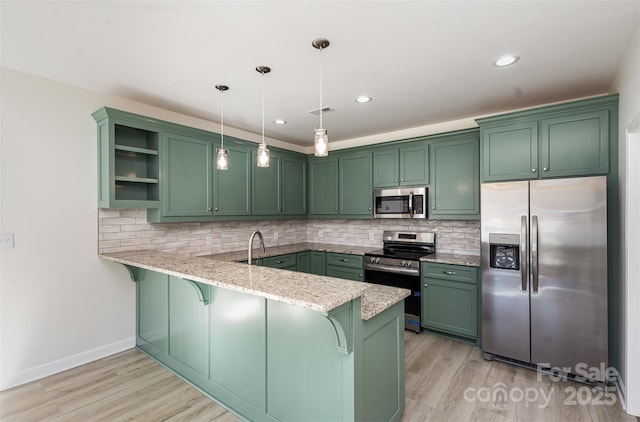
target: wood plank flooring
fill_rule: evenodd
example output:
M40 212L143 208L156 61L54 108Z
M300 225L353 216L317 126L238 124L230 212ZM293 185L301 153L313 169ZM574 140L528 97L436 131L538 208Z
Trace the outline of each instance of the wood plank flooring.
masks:
M405 332L406 385L406 407L402 422L451 421L546 421L620 421L639 422L636 418L624 413L616 395L613 405L597 404L597 394L584 385L573 382L553 382L546 376L539 376L536 372L495 361L489 362L482 359L481 351L471 345L431 334ZM232 422L238 418L172 374L137 350L133 349L116 355L0 393L0 420L25 422L38 421L205 421ZM492 401L495 394L507 400Z

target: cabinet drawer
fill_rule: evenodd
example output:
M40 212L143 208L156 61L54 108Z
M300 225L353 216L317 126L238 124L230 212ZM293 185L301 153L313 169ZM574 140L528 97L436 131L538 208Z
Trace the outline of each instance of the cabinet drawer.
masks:
M290 267L295 270L297 265L296 254L292 253L293 254L288 254L275 256L266 258L263 258L263 265L268 267L284 269Z
M429 263L422 263L422 277L437 278L447 280L471 283L477 283L477 268L465 266L447 264Z
M326 270L326 274L327 276L357 281L364 281L363 272L364 272L362 268L357 268L345 267L333 265L327 265Z
M361 270L363 267L363 256L357 255L334 253L326 253L326 262L327 266L332 265L338 266L347 267L357 268Z

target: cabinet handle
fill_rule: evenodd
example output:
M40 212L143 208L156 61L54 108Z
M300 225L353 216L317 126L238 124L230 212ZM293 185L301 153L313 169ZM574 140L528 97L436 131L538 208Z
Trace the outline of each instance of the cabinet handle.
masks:
M544 166L543 171L547 172L548 171L548 167L545 167Z
M284 260L279 260L275 263L280 264L281 264L285 262Z
M532 168L531 171L531 172L535 172L534 173L538 170L536 168Z
M348 259L344 259L344 258L340 260L343 262L349 262L349 260Z
M450 275L454 275L457 273L454 271L443 271L444 274Z

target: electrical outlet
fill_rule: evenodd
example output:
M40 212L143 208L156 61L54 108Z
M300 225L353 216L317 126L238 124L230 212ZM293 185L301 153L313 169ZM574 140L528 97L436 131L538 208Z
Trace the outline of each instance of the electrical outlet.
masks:
M375 241L375 236L373 232L370 232L369 235L369 240L373 241L374 239Z
M0 233L0 248L4 249L7 248L13 248L14 246L14 234L12 233Z
M319 238L323 238L323 231L319 231Z
M273 240L278 240L278 236L279 236L277 231L275 231L273 235Z

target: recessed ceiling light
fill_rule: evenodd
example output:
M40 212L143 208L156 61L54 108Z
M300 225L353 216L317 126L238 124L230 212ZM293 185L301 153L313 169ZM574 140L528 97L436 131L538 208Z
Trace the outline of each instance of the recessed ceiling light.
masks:
M519 56L511 55L505 55L500 57L493 62L493 65L497 67L501 67L508 66L518 61L519 60Z
M276 119L272 122L278 125L283 125L287 123L288 122L282 119Z
M355 100L358 103L368 103L372 101L372 98L368 96L364 95L359 95L361 96L356 97Z

